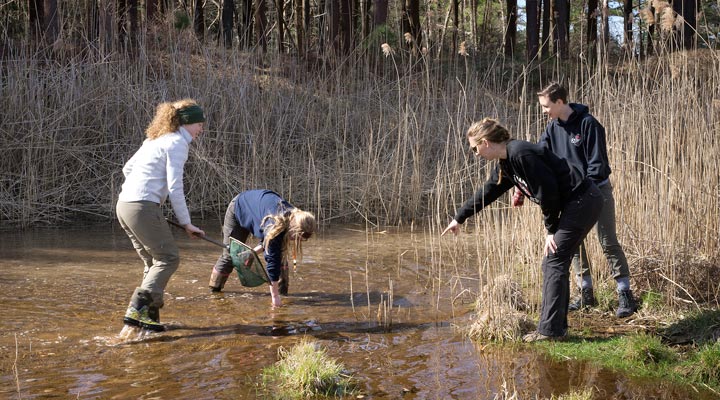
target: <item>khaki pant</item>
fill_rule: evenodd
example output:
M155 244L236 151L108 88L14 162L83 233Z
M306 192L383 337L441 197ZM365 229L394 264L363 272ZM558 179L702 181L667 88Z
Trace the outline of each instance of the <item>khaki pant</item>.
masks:
M150 306L158 308L164 306L163 297L164 291L172 275L177 269L179 265L179 251L169 226L163 216L159 205L150 201L128 202L119 202L115 205L118 219L144 264L144 274L141 286L135 290L131 303L135 304L139 302L138 293L143 292L149 294L152 301Z

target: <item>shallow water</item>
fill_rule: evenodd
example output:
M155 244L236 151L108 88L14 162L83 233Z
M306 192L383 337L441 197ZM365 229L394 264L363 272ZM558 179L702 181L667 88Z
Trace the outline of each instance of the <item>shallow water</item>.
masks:
M453 285L444 284L445 274L432 268L428 249L435 239L420 232L370 232L351 226L327 229L305 245L305 259L291 275L290 292L283 307L272 311L266 288L244 288L233 275L222 294L211 294L206 285L219 249L204 241L187 239L181 232L176 232L181 251L181 266L168 285L161 321L169 325L169 331L126 342L118 339L125 307L142 274L139 259L119 227L108 224L89 227L0 233L0 302L4 314L0 321L0 398L19 399L63 398L102 399L234 399L263 397L258 390L262 369L276 362L279 347L290 347L306 336L320 342L360 383L365 399L492 399L516 391L520 398L546 398L584 387L594 387L601 398L626 399L714 398L707 392L659 381L632 379L578 362L553 363L519 345L517 350L482 346L465 340L454 326L464 324L471 310L472 299Z

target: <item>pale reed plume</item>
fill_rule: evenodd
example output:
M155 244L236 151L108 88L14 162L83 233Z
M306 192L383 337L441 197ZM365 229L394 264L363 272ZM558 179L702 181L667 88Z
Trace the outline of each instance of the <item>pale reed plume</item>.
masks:
M466 47L466 42L464 41L463 40L460 44L458 54L464 57L468 57L468 53Z
M381 46L382 51L385 56L385 57L392 56L394 55L394 51L389 44L385 43L384 42Z
M641 9L640 14L640 16L645 23L650 26L655 24L655 16L652 10L648 7Z
M660 26L663 32L671 32L675 23L676 16L674 11L669 7L665 7L662 12L660 19Z

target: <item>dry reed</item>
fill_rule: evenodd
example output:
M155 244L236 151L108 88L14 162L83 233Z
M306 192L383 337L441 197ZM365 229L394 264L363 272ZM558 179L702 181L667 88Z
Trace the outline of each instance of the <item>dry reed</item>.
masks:
M450 220L455 208L483 183L488 166L473 159L463 138L469 122L489 115L503 121L517 137L535 141L546 124L533 94L540 87L536 78L502 58L481 62L467 55L462 63L447 65L425 57L422 72L409 62L414 55L399 53L387 58L380 74L370 74L362 65L305 71L305 66L283 56L263 58L199 46L190 36L169 32L168 38L145 38L146 49L133 60L85 55L56 61L22 49L2 62L0 145L4 155L0 162L0 219L4 226L80 222L87 218L111 219L122 178L121 166L141 144L144 130L158 101L193 96L208 110L207 132L193 146L186 170L186 192L191 212L201 217L221 215L228 200L241 190L260 187L273 188L302 208L315 212L323 224L361 220L369 226L423 224L436 233ZM588 103L592 112L606 128L613 175L619 236L630 259L635 287L665 290L671 299L687 299L688 292L696 302L717 301L720 179L717 101L720 97L720 62L716 53L700 51L665 55L642 61L630 60L621 68L579 66L571 70L543 65L543 74L566 81L573 101ZM476 292L497 275L510 274L524 287L537 287L543 230L538 208L530 205L514 210L501 201L465 225L479 235L432 242L432 284L468 274L478 277L475 287L459 286ZM608 280L608 272L593 233L588 242L597 280Z

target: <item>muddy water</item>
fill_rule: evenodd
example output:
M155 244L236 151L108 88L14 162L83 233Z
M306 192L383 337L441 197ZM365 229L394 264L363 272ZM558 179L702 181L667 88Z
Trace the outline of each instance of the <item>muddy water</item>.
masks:
M427 247L432 241L423 232L371 232L351 226L328 229L306 244L306 259L291 276L290 293L283 308L271 310L267 290L243 288L233 275L223 294L210 294L206 284L218 250L211 244L177 235L182 255L181 267L169 284L161 319L171 330L136 341L121 343L117 339L125 306L142 273L138 259L123 232L110 224L83 228L0 233L0 398L17 399L65 398L100 399L226 399L261 398L258 388L262 369L276 362L278 348L291 346L305 336L318 341L359 380L366 399L503 399L503 394L517 392L520 398L545 398L579 388L594 387L602 398L626 399L635 398L712 398L690 388L661 382L632 379L580 363L552 363L520 346L517 350L487 348L464 340L455 328L468 319L472 298L459 294L458 285L442 284L444 273L432 265ZM216 225L208 220L203 226Z

